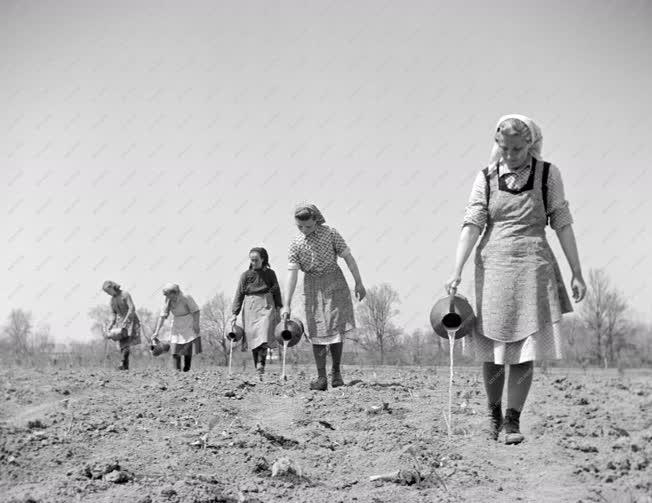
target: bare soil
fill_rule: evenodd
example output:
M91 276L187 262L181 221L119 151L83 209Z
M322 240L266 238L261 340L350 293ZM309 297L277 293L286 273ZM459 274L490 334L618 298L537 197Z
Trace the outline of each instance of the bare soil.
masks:
M123 372L99 369L2 369L0 382L0 500L12 502L274 502L427 502L488 501L557 502L652 501L652 381L650 373L552 370L545 374L537 371L521 421L526 440L518 446L487 440L483 386L476 368L455 370L453 434L449 437L443 413L447 410L448 368L344 368L347 386L322 392L307 390L313 368L291 367L287 381L280 381L278 364L270 365L262 383L252 372L237 371L229 378L224 368L212 367L199 359L190 373L147 367ZM370 481L371 476L400 471L393 480Z

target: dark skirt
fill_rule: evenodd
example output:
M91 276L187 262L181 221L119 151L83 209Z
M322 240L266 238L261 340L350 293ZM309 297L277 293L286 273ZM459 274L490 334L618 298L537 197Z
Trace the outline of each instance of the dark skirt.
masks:
M190 356L194 354L198 354L202 353L201 337L197 336L196 338L189 342L184 344L178 344L172 343L170 347L170 351L172 355Z

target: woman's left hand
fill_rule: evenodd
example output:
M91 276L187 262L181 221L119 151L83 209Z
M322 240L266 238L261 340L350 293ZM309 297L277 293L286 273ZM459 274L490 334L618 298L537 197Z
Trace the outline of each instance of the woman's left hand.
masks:
M361 301L365 298L366 294L366 290L362 283L359 283L355 285L355 290L356 298L359 300L357 301Z
M584 297L586 293L586 285L582 276L573 276L571 282L572 295L575 302L580 302Z
M194 325L193 328L194 333L197 335L199 335L200 331L200 327L198 325Z

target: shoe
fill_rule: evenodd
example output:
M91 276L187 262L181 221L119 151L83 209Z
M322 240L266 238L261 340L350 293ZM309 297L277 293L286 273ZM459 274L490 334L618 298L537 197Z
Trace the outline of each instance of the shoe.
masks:
M501 404L495 404L489 405L489 438L492 440L498 440L499 433L503 427L504 421Z
M331 386L334 388L344 386L345 384L341 375L341 373L337 372L333 372L331 379Z
M506 410L504 422L505 438L505 444L517 444L522 442L524 438L520 431L520 411L511 408Z
M318 377L318 378L310 383L310 389L313 390L326 391L328 386L327 379L326 377Z
M258 366L257 371L259 381L263 382L264 371L265 373L265 367L261 366Z
M117 368L117 370L128 370L128 366L125 366L121 364Z

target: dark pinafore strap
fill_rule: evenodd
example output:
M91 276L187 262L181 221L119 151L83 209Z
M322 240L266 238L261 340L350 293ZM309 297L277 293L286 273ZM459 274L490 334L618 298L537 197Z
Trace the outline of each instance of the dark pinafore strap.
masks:
M542 196L546 218L546 224L550 223L547 209L548 203L548 178L550 163L545 161L543 164L542 179ZM490 180L489 167L485 167L482 171L485 178L485 188L487 207L488 209L491 189ZM534 170L538 160L533 159L531 180L533 178Z

